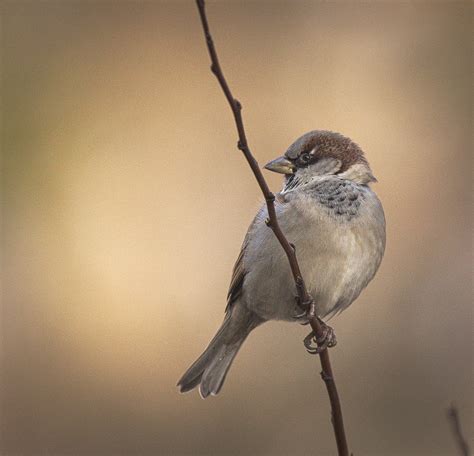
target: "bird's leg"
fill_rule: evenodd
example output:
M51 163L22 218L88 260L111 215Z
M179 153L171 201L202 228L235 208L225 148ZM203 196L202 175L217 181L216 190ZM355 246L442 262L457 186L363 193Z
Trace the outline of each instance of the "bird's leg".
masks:
M309 323L308 317L308 313L309 305L307 304L301 304L301 300L299 296L297 296L299 295L295 296L296 306L296 312L293 318L301 324L305 325ZM297 308L301 309L301 312L298 312Z
M308 299L303 303L299 292L295 297L296 303L299 308L303 311L300 313L295 315L294 319L300 322L300 324L305 325L309 324L311 319L315 318L319 321L321 328L321 333L318 337L313 329L305 338L303 342L308 352L312 354L318 354L328 348L334 347L337 343L336 335L332 327L328 325L320 318L316 315L316 304L313 298L307 295ZM302 278L299 278L296 283L297 287L301 287Z
M305 347L309 353L314 354L318 354L325 350L325 349L333 347L337 344L337 340L333 328L326 324L318 317L317 318L321 326L322 330L321 334L318 338L313 330L312 332L305 337L304 342Z
M302 310L300 313L296 313L293 318L301 324L305 325L309 324L308 316L311 311L313 303L313 299L303 302L301 298L301 292L303 284L301 276L296 279L297 293L295 297L296 305L298 307ZM293 249L295 250L294 244L290 244Z
M309 323L309 322L306 311L302 311L301 313L296 313L293 317L294 320L302 325L308 325Z
M297 295L296 294L295 299L297 307L301 309L301 312L295 314L293 317L296 321L303 325L305 325L309 324L308 314L310 310L312 302L312 301L301 303L301 298Z

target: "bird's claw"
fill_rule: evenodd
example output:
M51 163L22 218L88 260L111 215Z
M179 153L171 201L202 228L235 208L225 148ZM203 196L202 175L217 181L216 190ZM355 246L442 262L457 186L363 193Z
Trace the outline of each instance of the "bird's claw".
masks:
M313 302L311 299L307 301L303 302L302 302L301 298L297 295L294 297L297 307L298 307L303 310L303 313L306 314L308 313L310 309Z
M312 301L304 302L302 304L300 297L296 294L295 299L297 309L301 309L301 313L296 310L295 316L294 314L293 319L303 325L305 325L309 324L308 313L309 312L311 307Z
M313 330L311 333L306 336L303 342L307 351L311 354L319 354L328 348L334 347L337 343L336 335L332 327L326 325L323 321L319 319L322 328L322 332L318 338Z
M309 321L307 317L307 311L303 311L300 313L296 313L293 317L294 320L302 325L306 325L309 324Z

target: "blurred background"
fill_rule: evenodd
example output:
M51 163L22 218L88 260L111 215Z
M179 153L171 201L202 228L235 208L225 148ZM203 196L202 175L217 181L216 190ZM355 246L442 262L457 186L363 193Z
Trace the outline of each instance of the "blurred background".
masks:
M211 72L194 2L39 2L5 1L2 6L2 178L1 448L4 455L292 455L335 454L327 394L319 376L319 361L305 352L302 342L308 328L284 323L269 323L253 333L237 357L220 396L203 401L196 392L180 396L174 384L204 348L222 321L231 270L246 229L262 200L257 185L239 151L231 113ZM340 342L331 355L342 400L350 448L356 456L457 455L444 410L453 401L458 405L466 435L472 443L473 328L471 285L471 135L472 105L471 2L210 2L208 14L225 74L242 104L250 145L261 165L282 153L297 136L313 128L340 131L362 145L379 181L375 188L385 206L388 229L387 251L379 273L355 304L332 322ZM282 177L266 173L272 189L279 190Z

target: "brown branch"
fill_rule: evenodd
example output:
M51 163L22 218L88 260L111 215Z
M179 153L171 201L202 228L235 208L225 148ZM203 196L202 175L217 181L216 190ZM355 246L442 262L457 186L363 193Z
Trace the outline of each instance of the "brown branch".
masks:
M455 405L453 404L447 409L447 414L448 420L451 426L452 432L456 443L462 456L470 456L470 450L468 445L462 433L461 425L458 411Z
M243 153L254 175L265 198L268 212L267 225L271 228L285 252L290 265L300 303L305 304L308 309L309 322L318 339L324 339L322 326L316 315L315 303L308 292L299 267L294 246L287 240L280 227L277 218L274 204L275 196L270 190L256 160L253 156L248 145L242 117L242 106L238 100L234 98L222 71L210 31L206 15L204 0L196 0L211 61L211 70L218 80L232 111L239 138L237 146ZM322 369L321 376L325 383L330 401L332 413L332 420L339 456L349 456L349 452L344 429L342 410L331 366L328 350L324 349L319 355Z

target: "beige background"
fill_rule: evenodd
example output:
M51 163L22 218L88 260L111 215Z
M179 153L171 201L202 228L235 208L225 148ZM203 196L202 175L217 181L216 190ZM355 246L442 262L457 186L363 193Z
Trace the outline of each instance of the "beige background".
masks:
M231 114L212 75L193 2L3 2L2 21L3 130L2 217L2 447L4 455L185 455L334 455L326 392L319 378L318 360L305 353L301 341L308 329L283 323L271 323L255 331L240 352L220 397L202 401L196 392L179 396L174 383L202 350L221 322L231 270L247 227L261 200L258 188L237 149ZM251 147L261 164L281 153L299 135L314 128L338 130L362 145L380 182L375 187L385 206L388 225L387 255L376 278L352 308L333 321L340 343L331 353L342 398L350 445L356 456L456 455L443 410L453 399L459 406L467 436L474 427L472 421L471 184L471 4L467 2L298 2L210 3L209 17L230 84L242 102ZM279 189L280 176L267 175L272 188Z

